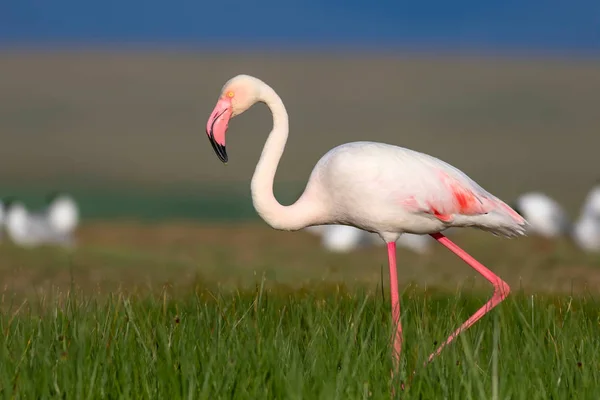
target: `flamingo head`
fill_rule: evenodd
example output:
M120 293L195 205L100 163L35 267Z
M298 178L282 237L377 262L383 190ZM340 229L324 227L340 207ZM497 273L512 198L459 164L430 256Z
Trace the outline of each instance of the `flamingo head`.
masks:
M227 163L228 159L225 144L225 138L228 126L229 120L234 117L243 113L260 99L260 95L261 81L256 78L246 75L239 75L229 80L224 86L216 105L207 122L206 132L210 142L216 154L223 163Z

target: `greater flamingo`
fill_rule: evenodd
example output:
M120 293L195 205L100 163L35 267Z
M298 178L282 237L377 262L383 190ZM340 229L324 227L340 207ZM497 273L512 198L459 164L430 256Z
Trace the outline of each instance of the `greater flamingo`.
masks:
M254 207L263 220L276 230L296 231L309 226L335 224L348 225L378 234L386 242L389 264L392 315L395 332L393 343L394 367L398 368L402 342L402 331L396 267L396 242L403 233L429 234L472 267L493 285L494 292L490 300L469 318L430 355L427 363L440 353L442 349L494 307L506 298L510 289L504 281L439 232L451 227L474 227L499 235L511 237L525 234L527 221L505 203L485 190L458 169L432 156L393 145L368 141L347 143L334 148L325 154L314 167L304 192L294 204L284 207L275 198L273 192L274 177L288 137L288 115L282 100L270 86L255 77L240 74L226 82L205 127L208 138L219 159L226 164L228 160L225 137L230 119L244 112L257 102L263 102L270 108L273 118L273 127L267 139L251 181L251 192Z

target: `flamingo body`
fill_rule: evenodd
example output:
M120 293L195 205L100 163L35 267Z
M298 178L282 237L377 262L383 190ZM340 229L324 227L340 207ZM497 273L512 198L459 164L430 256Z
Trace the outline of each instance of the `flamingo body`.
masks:
M316 165L309 180L305 194L313 197L323 205L328 220L323 222L351 225L370 232L378 233L387 241L395 241L403 233L428 234L442 231L450 227L464 227L471 226L505 236L515 236L524 233L526 224L524 219L503 202L482 188L461 171L442 161L426 154L393 145L371 142L353 142L336 147L323 156Z

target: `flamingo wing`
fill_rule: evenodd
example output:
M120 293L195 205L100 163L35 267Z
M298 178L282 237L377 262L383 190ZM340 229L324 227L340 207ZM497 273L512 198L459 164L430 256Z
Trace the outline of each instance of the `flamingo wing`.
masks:
M479 216L494 212L504 214L518 223L524 221L522 217L506 204L480 186L460 170L438 159L427 157L427 180L421 184L423 188L418 195L410 196L404 200L405 205L412 206L415 211L432 215L441 221L448 223L452 222L455 216Z

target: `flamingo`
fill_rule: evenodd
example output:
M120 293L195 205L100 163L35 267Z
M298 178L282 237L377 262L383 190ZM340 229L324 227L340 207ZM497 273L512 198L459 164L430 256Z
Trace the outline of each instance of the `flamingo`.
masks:
M506 298L511 290L507 283L451 241L441 231L451 227L474 227L500 236L513 237L525 234L527 223L525 219L497 197L486 191L463 172L447 163L427 154L388 144L365 141L346 143L331 149L315 165L304 191L298 200L290 206L282 206L273 195L274 178L287 141L289 129L288 114L282 101L273 88L257 78L244 74L233 77L225 83L206 125L206 134L217 156L223 163L227 163L226 134L230 119L241 114L258 102L266 103L272 114L273 126L265 144L251 180L251 193L254 208L262 219L275 230L296 231L315 225L347 225L378 234L386 244L389 264L392 321L395 329L392 351L394 370L398 370L402 344L402 332L396 263L396 241L405 233L428 234L459 257L493 285L494 293L487 302L452 333L429 357L425 364L431 361L463 331L467 329Z

